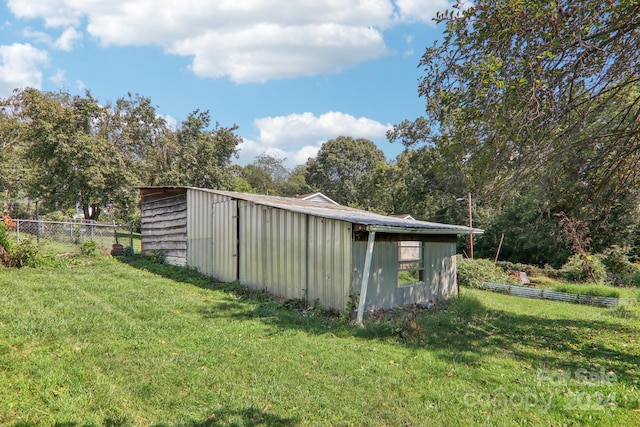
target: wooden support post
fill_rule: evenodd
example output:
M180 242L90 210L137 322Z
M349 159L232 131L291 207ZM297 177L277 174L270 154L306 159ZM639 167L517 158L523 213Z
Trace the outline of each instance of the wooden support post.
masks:
M359 299L359 303L357 315L357 324L361 325L363 321L364 311L371 267L372 257L374 247L376 231L369 231L368 242L362 279Z

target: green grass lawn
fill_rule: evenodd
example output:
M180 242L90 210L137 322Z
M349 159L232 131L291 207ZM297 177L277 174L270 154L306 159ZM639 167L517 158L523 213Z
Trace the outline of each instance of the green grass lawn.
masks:
M463 298L432 310L407 309L369 319L365 327L356 327L340 316L329 317L312 308L301 309L293 302L281 304L232 284L220 284L186 269L160 265L140 256L121 260L105 257L68 259L63 266L0 270L0 425L115 426L303 426L496 425L548 426L552 425L625 426L640 425L640 309L637 304L625 308L607 309L514 297L477 290L463 290Z

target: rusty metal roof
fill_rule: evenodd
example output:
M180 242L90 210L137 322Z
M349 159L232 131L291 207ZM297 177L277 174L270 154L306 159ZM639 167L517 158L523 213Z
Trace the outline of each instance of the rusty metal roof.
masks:
M414 220L382 215L368 211L352 208L345 206L285 197L254 194L180 186L159 186L157 187L136 187L140 189L186 189L209 192L262 205L325 218L334 219L367 226L370 230L387 232L429 234L479 234L484 230L463 226Z

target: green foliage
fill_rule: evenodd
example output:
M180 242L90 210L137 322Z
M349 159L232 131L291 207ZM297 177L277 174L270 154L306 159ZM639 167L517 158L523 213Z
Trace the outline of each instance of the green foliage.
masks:
M4 248L8 253L11 253L14 246L15 238L14 234L11 231L4 223L0 221L0 246Z
M209 110L204 111L194 110L182 123L175 135L168 135L163 142L165 145L163 149L166 153L161 157L167 163L158 167L161 172L152 177L153 185L181 185L220 189L233 189L235 182L229 170L232 157L237 155L238 145L242 138L235 134L237 126L225 128L216 122L212 130Z
M602 260L601 256L593 254L577 254L571 256L568 260L562 267L564 274L566 280L574 282L584 282L603 283L606 278L606 270Z
M135 255L135 252L133 247L131 246L127 246L125 247L124 247L122 255L126 257L131 257Z
M479 222L478 226L487 229L487 235L478 239L479 254L486 257L494 254L501 234L505 234L504 257L512 261L560 266L570 254L557 227L556 214L563 212L570 218L586 224L592 252L601 252L610 245L635 245L632 229L639 223L638 201L640 190L634 178L640 174L639 123L637 116L640 88L634 68L639 61L637 22L640 6L637 2L588 0L579 4L566 0L553 2L488 0L484 1L459 2L451 9L438 14L436 21L445 27L443 38L427 48L420 63L424 73L418 89L426 104L426 115L411 122L401 122L388 135L389 139L400 141L407 147L423 146L434 147L443 160L435 163L439 169L460 171L464 179L458 189L470 189L478 201L493 211L487 222ZM444 210L447 204L437 204Z
M637 271L630 275L629 279L630 285L637 287L640 287L640 271Z
M627 254L629 250L616 245L609 248L604 252L602 261L606 268L607 280L610 283L619 286L626 286L633 285L633 277L634 273L640 273L640 271L629 259Z
M97 246L96 242L92 240L86 240L88 241L84 241L81 245L81 254L85 255L86 256L93 256L96 254L96 250Z
M407 284L414 283L419 281L419 278L417 270L402 270L398 272L398 284L401 285Z
M476 288L480 287L482 282L505 283L510 283L514 281L499 267L495 266L492 261L485 259L472 259L458 257L457 264L458 282L460 286Z
M20 268L25 267L38 267L41 260L38 247L33 243L32 239L26 239L21 241L18 245L16 245L11 254L13 259L14 265Z
M558 236L558 219L553 213L551 205L547 202L541 201L532 194L527 194L515 198L504 203L499 211L488 218L485 233L477 238L475 250L479 257L494 257L503 233L504 237L500 253L500 259L505 259L511 262L541 266L549 264L555 267L560 267L571 253L565 246Z
M166 256L165 252L161 249L153 249L150 254L150 258L155 262L159 264L165 264L166 262Z
M288 178L290 172L284 165L285 159L278 158L262 153L254 159L253 163L245 166L242 170L241 175L250 185L254 189L260 194L277 195L282 195L285 183Z
M323 144L316 157L308 160L307 166L306 182L312 187L323 193L341 205L357 206L366 209L376 205L367 189L367 185L377 164L386 160L384 154L372 141L365 139L355 139L351 137L340 136Z
M111 203L117 204L123 199L131 184L130 176L123 161L122 151L114 150L112 142L96 133L96 127L103 110L95 99L87 92L84 97L71 95L67 92L53 93L49 92L45 93L34 89L26 89L17 93L6 102L12 107L16 116L23 123L21 137L25 144L24 158L30 165L39 165L26 184L31 196L40 198L44 204L43 208L54 207L66 209L74 206L79 203L87 219L97 220L103 207Z
M592 296L606 297L610 297L619 298L621 293L616 289L604 286L596 285L565 284L558 284L553 287L552 290L560 292L572 293L576 294Z

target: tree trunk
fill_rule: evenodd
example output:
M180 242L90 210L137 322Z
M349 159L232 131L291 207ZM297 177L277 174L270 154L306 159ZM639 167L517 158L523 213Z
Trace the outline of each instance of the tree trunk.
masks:
M101 208L97 205L93 204L92 205L88 204L83 204L83 211L84 219L86 220L90 220L97 221L99 216L101 212Z

